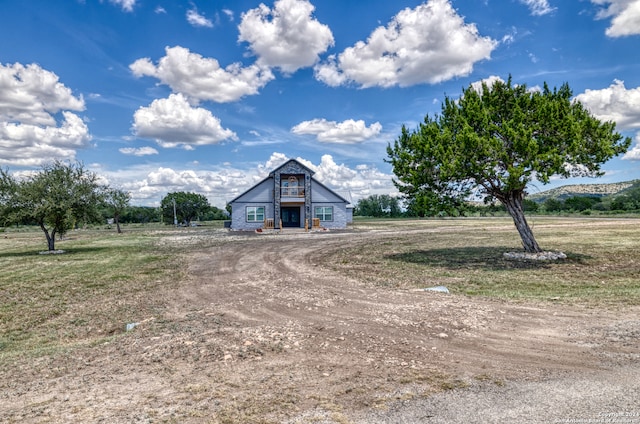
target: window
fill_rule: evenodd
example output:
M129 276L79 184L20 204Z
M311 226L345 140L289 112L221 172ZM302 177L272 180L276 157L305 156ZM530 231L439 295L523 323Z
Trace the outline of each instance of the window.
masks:
M246 218L247 222L263 222L264 220L264 207L247 207L246 210Z
M315 218L319 218L322 221L332 221L333 219L333 207L323 206L325 207L315 207Z

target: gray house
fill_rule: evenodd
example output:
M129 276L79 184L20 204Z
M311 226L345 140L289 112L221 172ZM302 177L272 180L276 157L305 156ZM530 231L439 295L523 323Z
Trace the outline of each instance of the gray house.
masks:
M234 199L230 203L232 209L231 220L231 230L253 230L265 228L308 228L319 227L333 229L343 229L352 221L353 207L347 199L328 188L313 178L314 172L296 160L291 159L270 173L268 177Z

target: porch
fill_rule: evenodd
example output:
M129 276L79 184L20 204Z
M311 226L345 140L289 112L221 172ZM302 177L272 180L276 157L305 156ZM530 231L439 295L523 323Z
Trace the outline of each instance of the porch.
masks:
M304 227L296 226L290 226L288 227L283 225L283 221L281 218L278 223L279 223L278 228L275 227L276 220L272 218L266 218L264 221L262 230L286 230L289 232L294 232L294 230L298 230L301 232L305 232L311 230L317 230L321 229L320 222L320 218L312 218L311 221L305 218Z

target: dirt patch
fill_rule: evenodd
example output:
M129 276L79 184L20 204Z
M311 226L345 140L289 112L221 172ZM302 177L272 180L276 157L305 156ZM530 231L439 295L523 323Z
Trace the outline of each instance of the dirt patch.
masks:
M176 290L153 293L153 303L167 305L154 315L142 317L132 331L124 332L91 346L70 346L68 350L14 361L13 366L0 370L0 420L4 422L181 422L275 422L358 423L451 422L559 422L563 419L595 419L607 413L627 413L628 422L640 422L638 403L640 374L638 337L640 332L637 307L612 312L550 304L512 304L433 292L381 286L345 276L322 265L322 256L351 242L378 243L390 233L381 231L265 234L220 233L206 238L206 246L184 258L188 277ZM164 245L202 244L203 238L164 238Z

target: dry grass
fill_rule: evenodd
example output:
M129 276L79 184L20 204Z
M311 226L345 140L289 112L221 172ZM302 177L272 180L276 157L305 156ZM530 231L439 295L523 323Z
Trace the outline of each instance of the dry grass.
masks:
M56 243L56 248L64 250L64 254L40 254L46 247L43 233L35 230L5 231L0 239L0 299L0 356L64 348L78 342L93 343L124 331L127 323L137 322L152 314L153 305L143 300L147 291L166 289L180 279L180 268L175 257L155 247L156 236L149 232L136 231L118 235L111 231L75 231Z
M566 252L568 259L555 262L527 262L506 260L503 256L504 252L521 250L517 233L509 218L448 220L376 221L357 221L355 228L365 229L406 228L405 234L383 236L378 244L355 244L326 256L323 262L341 273L380 285L407 288L420 288L443 285L455 293L518 300L546 301L580 303L593 306L640 305L640 221L631 219L547 218L530 218L538 243L545 249Z

